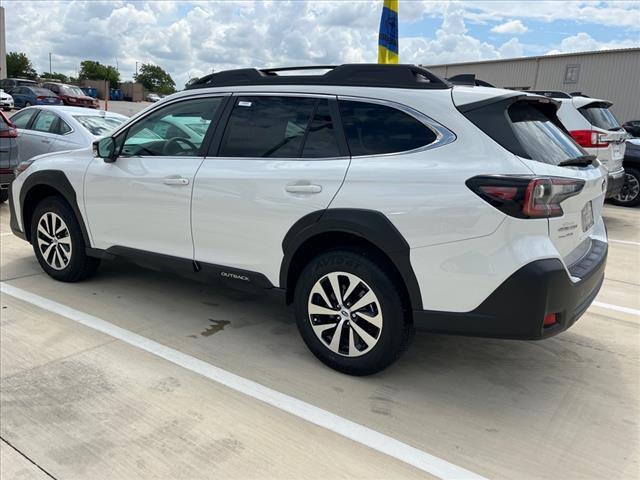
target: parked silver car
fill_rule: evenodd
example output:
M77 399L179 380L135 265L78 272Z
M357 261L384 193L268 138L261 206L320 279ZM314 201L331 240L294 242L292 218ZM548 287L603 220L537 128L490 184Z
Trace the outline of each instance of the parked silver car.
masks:
M1 110L0 113L0 203L5 202L8 198L8 186L14 178L14 169L17 165L19 161L17 138L17 130L13 124Z
M19 157L21 161L28 160L34 156L51 152L84 148L89 147L95 139L108 134L116 128L128 118L116 113L77 107L61 106L35 106L22 109L11 118L18 130Z

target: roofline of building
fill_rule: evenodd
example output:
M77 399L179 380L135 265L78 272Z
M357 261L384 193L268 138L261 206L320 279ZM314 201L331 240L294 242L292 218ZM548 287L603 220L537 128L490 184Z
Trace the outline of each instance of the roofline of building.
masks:
M640 52L640 47L629 47L631 48L614 49L590 51L566 53L555 54L523 57L519 57L503 59L497 59L473 61L454 63L432 64L421 64L426 68L459 66L483 64L507 62L522 61L529 61L533 60L583 55L614 53L634 52L635 51Z

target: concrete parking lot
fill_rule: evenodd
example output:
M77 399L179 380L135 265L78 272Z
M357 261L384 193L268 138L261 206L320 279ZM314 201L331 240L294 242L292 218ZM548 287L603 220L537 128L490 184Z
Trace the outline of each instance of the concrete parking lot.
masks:
M289 310L262 298L210 287L115 261L103 264L97 276L79 284L58 283L43 274L28 244L10 234L8 204L0 205L1 278L3 291L0 302L1 477L9 479L256 478L403 478L462 477L561 479L604 478L640 478L640 210L605 206L605 217L611 242L605 284L596 302L571 330L545 341L527 342L444 336L419 332L406 355L383 373L363 378L347 377L322 366L303 345ZM387 444L389 452L411 452L412 463L384 453ZM339 431L351 421L372 430ZM314 406L301 412L289 398ZM320 416L329 420L328 429L313 423ZM388 439L376 447L364 440Z

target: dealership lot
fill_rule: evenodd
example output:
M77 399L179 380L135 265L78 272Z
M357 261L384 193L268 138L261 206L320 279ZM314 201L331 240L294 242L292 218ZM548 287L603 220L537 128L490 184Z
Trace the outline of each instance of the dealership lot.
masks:
M97 277L75 285L55 282L42 273L29 245L10 234L8 205L0 204L1 281L17 295L1 294L1 420L2 478L210 478L218 475L227 478L429 478L442 459L455 475L457 467L487 478L638 478L639 467L640 369L640 210L606 206L605 216L611 243L605 284L596 302L580 321L566 333L537 343L417 334L412 347L401 360L381 374L362 378L344 376L323 366L305 349L288 310L263 298L214 288L118 262L104 263ZM308 422L305 411L297 415L263 402L261 392L245 394L178 365L131 344L136 334L171 349L170 355L186 355L186 364L201 365L200 361L249 380L337 415L333 431ZM428 454L422 470L366 446L357 434L349 440L335 431L349 419ZM87 317L129 331L122 340L77 323ZM48 301L70 307L52 313Z

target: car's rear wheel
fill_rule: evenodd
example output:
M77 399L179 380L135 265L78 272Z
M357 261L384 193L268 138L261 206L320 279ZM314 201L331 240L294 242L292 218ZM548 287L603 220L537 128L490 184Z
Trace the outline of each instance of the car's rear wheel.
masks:
M611 202L616 205L631 207L640 205L640 170L633 168L625 168L625 180L622 188L619 194L612 199Z
M32 106L32 103L28 101L26 101L24 105L25 107L29 107Z
M303 271L297 283L294 300L298 328L305 342L314 355L331 368L351 375L366 375L376 373L394 362L405 350L412 336L413 328L393 275L385 268L360 252L340 249L327 252L313 259Z
M0 203L3 203L8 200L8 189L0 189Z
M75 282L83 279L95 273L100 263L98 259L87 256L85 252L86 247L80 226L71 207L61 198L52 196L44 199L37 205L32 215L31 228L31 242L38 261L45 272L54 279L67 282Z

